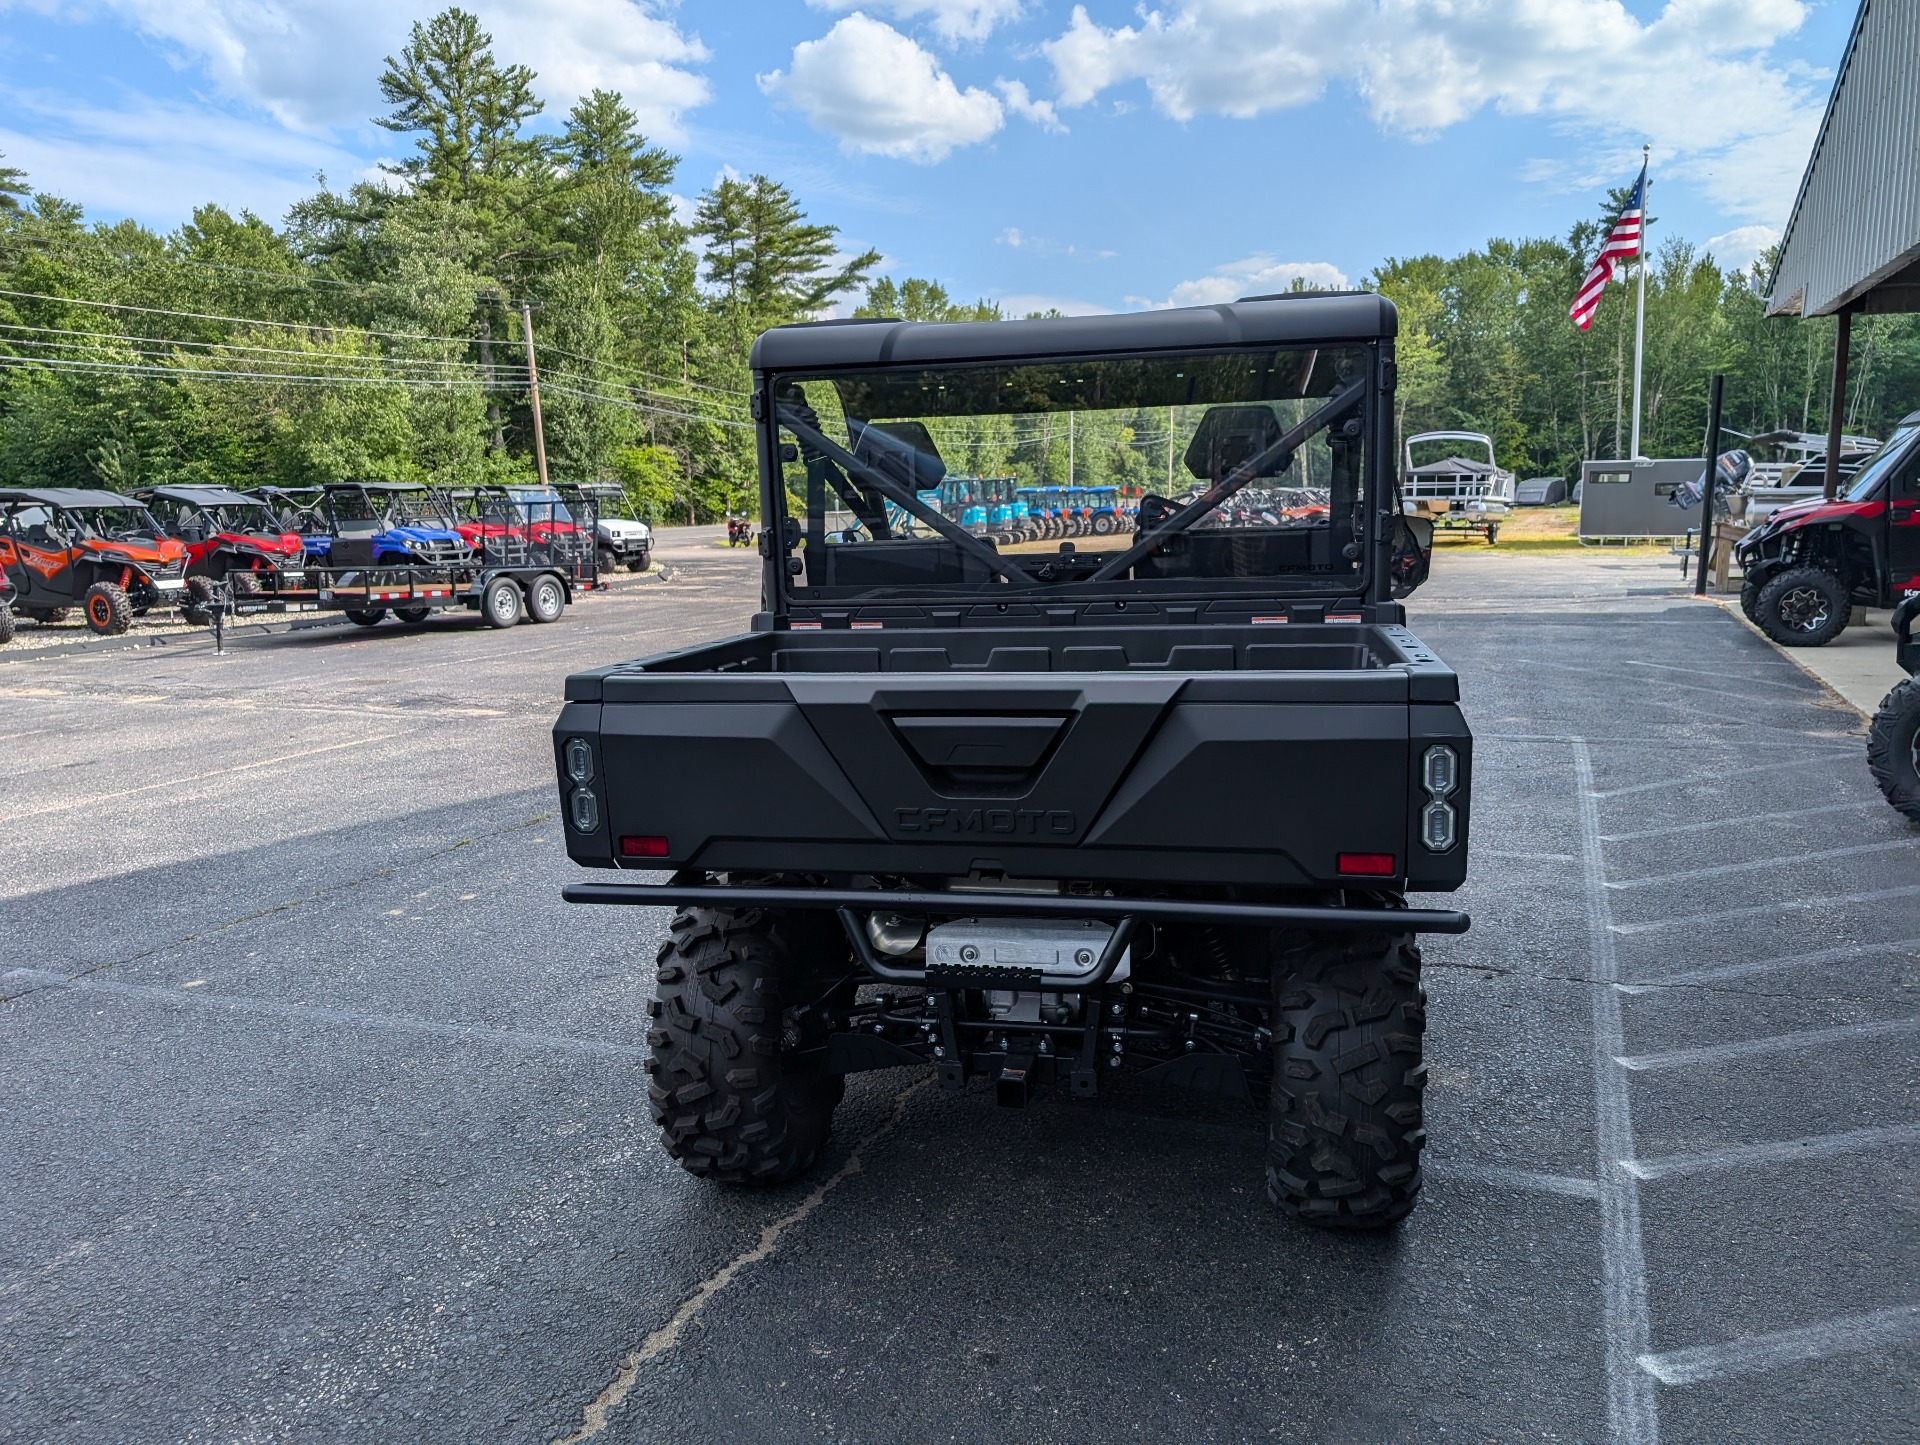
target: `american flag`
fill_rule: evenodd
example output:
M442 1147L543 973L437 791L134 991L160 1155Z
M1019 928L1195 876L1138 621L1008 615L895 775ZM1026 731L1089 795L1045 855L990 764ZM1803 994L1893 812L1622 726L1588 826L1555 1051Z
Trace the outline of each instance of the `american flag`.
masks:
M1587 330L1599 305L1605 286L1615 275L1617 264L1636 257L1641 247L1647 173L1644 167L1626 204L1615 222L1578 291L1570 309L1570 316L1580 330Z

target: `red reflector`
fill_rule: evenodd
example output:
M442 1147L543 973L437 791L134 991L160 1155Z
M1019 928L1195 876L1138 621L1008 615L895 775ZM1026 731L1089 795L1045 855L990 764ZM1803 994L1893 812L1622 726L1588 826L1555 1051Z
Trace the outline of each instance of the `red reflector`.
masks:
M1395 872L1395 855L1388 853L1339 853L1337 857L1337 871L1344 875L1377 876L1393 876Z
M623 857L667 857L669 852L667 838L656 836L623 836L620 840L620 850Z

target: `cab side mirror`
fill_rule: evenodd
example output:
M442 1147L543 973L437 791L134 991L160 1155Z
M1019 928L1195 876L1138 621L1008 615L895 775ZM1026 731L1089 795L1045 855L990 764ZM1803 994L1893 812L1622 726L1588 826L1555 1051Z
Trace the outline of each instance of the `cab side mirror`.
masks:
M1433 522L1429 518L1400 515L1395 519L1390 566L1390 595L1397 599L1407 596L1427 580L1430 569L1434 530Z
M792 443L782 443L779 447L779 459L781 463L793 463L799 459L799 452L797 446Z

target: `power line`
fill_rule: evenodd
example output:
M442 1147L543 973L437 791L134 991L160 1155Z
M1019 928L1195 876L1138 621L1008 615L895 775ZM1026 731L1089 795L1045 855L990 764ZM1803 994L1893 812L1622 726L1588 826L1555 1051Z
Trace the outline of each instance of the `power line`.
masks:
M685 420L727 427L751 429L753 422L731 420L714 416L685 413L643 404L629 400L562 386L547 386L546 389L556 393L616 406L631 410L667 416Z
M0 296L52 302L57 304L74 305L200 320L209 320L241 325L273 327L304 331L336 331L383 338L448 342L464 345L475 345L480 338L387 331L326 323L286 322L272 320L180 311L163 308L98 301L5 289L0 289Z
M455 371L480 383L474 373L482 369L472 364L422 359L395 358L376 355L362 356L224 345L217 343L180 343L158 338L111 338L126 343L125 349L135 356L163 359L173 354L173 350L150 350L148 346L171 348L191 345L258 354L264 357L287 357L289 362L312 366L384 367L418 371ZM108 348L91 348L81 341L64 340L44 341L25 338L0 338L0 348L27 348L76 352L101 351ZM492 368L496 372L506 373L510 382L524 380L524 366L505 365Z
M751 391L721 387L687 378L677 379L665 374L655 373L623 363L609 361L572 352L548 343L540 343L541 350L598 366L656 380L668 381L700 390L711 391L722 395L748 397L752 395ZM664 396L670 393L655 392Z
M0 369L25 370L48 368L87 373L174 376L192 379L214 379L280 383L345 385L354 384L428 388L441 388L479 385L474 378L437 378L345 375L339 374L318 375L274 372L216 370L191 367L96 362L56 358L0 356Z

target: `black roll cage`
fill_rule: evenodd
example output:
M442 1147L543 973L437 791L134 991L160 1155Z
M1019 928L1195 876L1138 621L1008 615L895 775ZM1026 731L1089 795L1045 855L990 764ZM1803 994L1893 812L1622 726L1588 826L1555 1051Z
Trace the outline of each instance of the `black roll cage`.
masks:
M1255 479L1260 468L1285 457L1358 404L1365 443L1364 533L1358 534L1364 565L1337 594L1376 605L1391 605L1391 558L1397 506L1391 459L1391 393L1395 384L1394 341L1388 336L1328 338L1324 344L1364 350L1370 359L1365 376L1333 393L1322 406L1258 454L1244 462L1088 578L1070 595L1074 603L1138 598L1140 585L1119 575L1172 536L1183 533ZM761 505L769 543L763 548L763 607L775 617L787 616L793 603L787 548L798 543L802 525L788 514L779 433L783 426L802 442L804 460L827 464L824 481L840 492L847 478L832 475L835 467L854 472L876 492L986 564L1002 579L1031 589L1020 600L1037 601L1050 594L1020 563L921 503L913 491L821 433L804 412L778 397L784 374L802 371L810 380L888 367L818 365L755 371L752 401L760 476ZM974 598L991 602L1012 601L1012 596L974 587L931 586L862 597L805 599L806 608ZM1178 591L1156 588L1154 596L1170 600L1268 600L1258 587L1210 588L1198 579ZM1109 357L1086 354L1020 357L1021 362L1082 362L1126 357L1123 350ZM1181 355L1242 352L1250 343L1176 348ZM1274 600L1302 601L1299 591L1277 586ZM984 357L954 357L954 366L982 365ZM1273 343L1293 350L1313 345L1309 339ZM916 358L913 365L927 369L944 364L935 358ZM1104 584L1114 590L1088 590L1089 583Z

